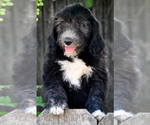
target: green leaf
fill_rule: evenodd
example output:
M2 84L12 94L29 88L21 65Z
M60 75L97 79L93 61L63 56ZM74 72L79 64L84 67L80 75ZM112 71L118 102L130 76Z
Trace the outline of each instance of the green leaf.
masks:
M0 99L0 103L10 103L11 101L10 97L8 96L1 96Z
M93 6L94 2L94 0L84 0L86 7L91 8Z
M39 12L36 12L36 15L39 15Z
M7 10L3 8L0 9L1 12L5 12Z
M0 115L4 115L8 113L9 112L0 112Z
M39 96L37 98L37 103L42 103L42 98L43 97Z
M0 15L5 15L7 13L4 12L0 12Z
M3 90L5 88L9 88L13 85L0 85L0 90ZM3 18L1 18L0 17L0 22L1 20L2 19L3 22Z
M45 103L42 102L42 98L43 97L39 96L37 98L37 106L45 107Z
M9 96L1 96L0 99L0 106L5 106L16 107L18 105L15 103L11 103L11 100Z
M1 3L1 6L6 6L8 4L5 3Z
M41 9L37 8L37 12L41 11L39 10Z
M0 22L4 21L3 20L3 18L0 18ZM1 87L0 89L1 91Z
M37 112L37 116L38 115L42 112Z
M11 2L6 3L7 6L11 6L15 5Z
M43 6L45 4L42 2L41 1L40 6Z
M44 85L36 85L36 90L41 89L43 86Z
M4 0L2 1L9 2L10 2L10 0Z
M37 6L40 6L39 2L38 4L37 2Z

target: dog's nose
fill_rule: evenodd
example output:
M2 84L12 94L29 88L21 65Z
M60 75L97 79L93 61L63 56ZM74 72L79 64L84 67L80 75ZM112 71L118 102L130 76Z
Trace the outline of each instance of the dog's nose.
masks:
M71 39L73 38L67 37L66 37L64 41L66 45L71 45L73 40Z

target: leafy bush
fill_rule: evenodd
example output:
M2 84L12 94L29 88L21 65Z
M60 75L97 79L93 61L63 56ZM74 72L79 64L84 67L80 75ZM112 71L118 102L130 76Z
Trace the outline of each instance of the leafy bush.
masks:
M11 107L15 108L17 105L17 103L12 103L12 101L10 97L8 96L0 96L0 106L4 106ZM5 89L9 89L13 86L11 85L0 85L0 91L3 91ZM4 111L0 111L0 115L4 115L8 113L9 112Z
M12 1L10 0L0 0L0 22L4 20L3 17L6 13L6 11L5 7L9 6L13 6L14 5Z

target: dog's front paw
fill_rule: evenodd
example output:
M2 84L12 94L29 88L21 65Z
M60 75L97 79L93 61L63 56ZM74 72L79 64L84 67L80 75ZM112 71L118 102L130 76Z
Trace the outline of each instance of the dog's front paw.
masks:
M133 116L133 114L129 112L127 112L124 110L116 110L115 109L114 114L115 119L116 119L120 122L124 121Z
M64 109L67 109L68 107L67 103L60 103L60 102L50 107L49 112L50 114L55 115L60 115L64 114Z
M29 107L25 109L25 113L30 114L36 115L36 106L32 106L30 107Z
M104 112L101 112L101 110L97 110L93 112L92 115L99 121L100 121L104 118L105 114Z
M50 114L56 115L60 115L64 114L64 108L60 106L52 106L49 111Z

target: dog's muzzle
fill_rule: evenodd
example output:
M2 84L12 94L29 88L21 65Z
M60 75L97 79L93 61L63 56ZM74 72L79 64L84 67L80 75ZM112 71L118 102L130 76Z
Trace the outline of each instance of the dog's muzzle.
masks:
M69 46L70 45L72 44L73 40L73 39L69 37L65 37L64 41L65 45Z
M76 47L71 46L73 42L73 39L69 37L65 37L64 40L65 46L65 50L67 53L71 53L74 52L75 48Z

